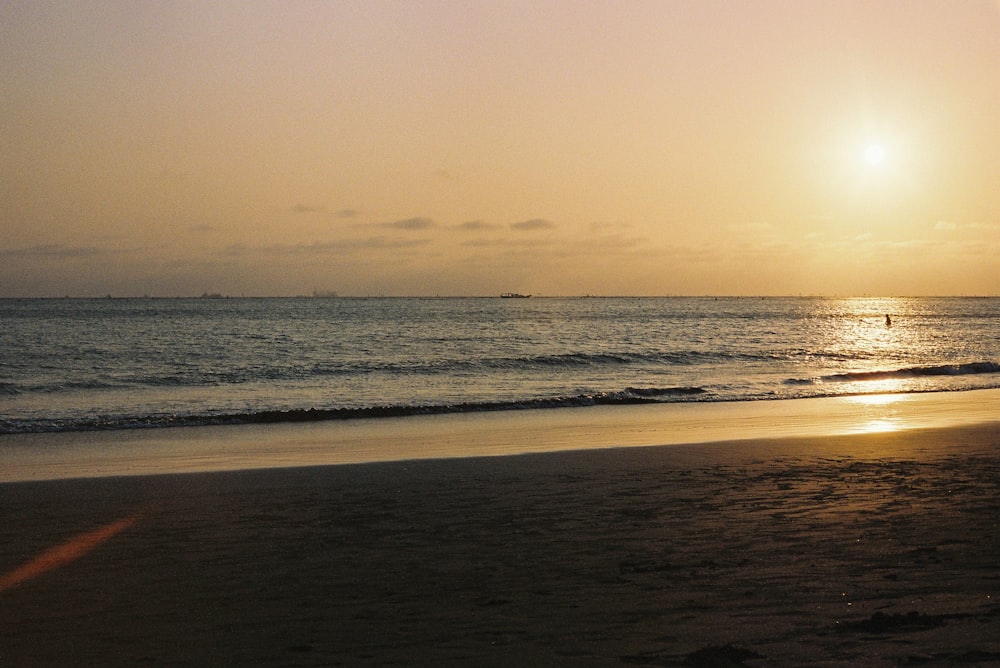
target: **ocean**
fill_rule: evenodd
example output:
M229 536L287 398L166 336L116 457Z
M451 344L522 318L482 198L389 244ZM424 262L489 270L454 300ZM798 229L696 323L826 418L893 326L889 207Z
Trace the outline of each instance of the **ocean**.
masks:
M1000 298L533 298L452 298L0 299L0 434L150 428L195 425L382 418L432 413L519 410L656 402L739 402L857 394L956 391L1000 387Z

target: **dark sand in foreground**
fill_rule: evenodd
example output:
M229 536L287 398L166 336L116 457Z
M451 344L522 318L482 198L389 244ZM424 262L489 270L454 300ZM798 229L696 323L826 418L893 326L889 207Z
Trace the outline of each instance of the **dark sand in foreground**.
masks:
M1000 424L849 436L285 469L0 484L0 665L382 665L921 666L1000 665ZM77 536L77 543L47 555L33 575L23 566Z

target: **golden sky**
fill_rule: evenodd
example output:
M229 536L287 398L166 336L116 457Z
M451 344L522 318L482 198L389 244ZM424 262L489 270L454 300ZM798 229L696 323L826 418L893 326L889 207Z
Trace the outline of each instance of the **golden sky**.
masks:
M542 295L611 294L767 294L892 295L1000 293L1000 1L849 0L529 1L54 2L0 1L0 296L245 294L290 295L330 290L345 295L490 295L512 290Z

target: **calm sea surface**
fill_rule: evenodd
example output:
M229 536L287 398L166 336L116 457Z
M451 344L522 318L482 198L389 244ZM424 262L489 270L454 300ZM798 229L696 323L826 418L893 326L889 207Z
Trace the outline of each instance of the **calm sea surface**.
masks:
M302 299L133 299L0 300L0 433L63 431L251 422L388 417L418 413L529 409L641 402L745 401L867 393L949 391L1000 387L1000 298L831 299L809 298L562 298Z

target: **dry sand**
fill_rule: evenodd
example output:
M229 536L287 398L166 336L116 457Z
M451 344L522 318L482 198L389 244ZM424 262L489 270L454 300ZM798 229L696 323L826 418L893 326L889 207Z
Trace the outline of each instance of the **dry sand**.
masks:
M930 666L1000 665L1000 423L972 426L824 437L314 467L0 484L0 665L375 665Z

